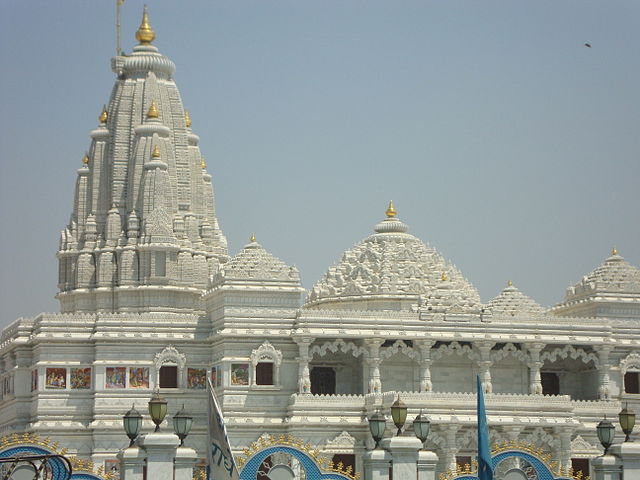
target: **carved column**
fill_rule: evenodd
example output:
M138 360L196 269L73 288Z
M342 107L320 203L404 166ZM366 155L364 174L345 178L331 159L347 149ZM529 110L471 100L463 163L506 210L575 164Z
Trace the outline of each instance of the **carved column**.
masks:
M378 394L382 392L379 367L380 365L380 347L384 342L380 339L366 339L365 341L369 354L367 361L369 369L369 378L368 393L374 393Z
M610 365L610 353L612 350L612 346L605 345L595 347L599 358L599 365L598 369L599 377L599 388L598 392L600 400L610 400L610 385L609 387L610 379L609 375Z
M560 467L568 470L571 466L571 438L573 430L571 427L566 426L562 427L556 427L555 431L557 432L560 443L560 447L557 453L557 459Z
M543 364L540 360L540 351L544 348L544 344L540 343L533 343L531 344L527 344L530 359L528 364L530 376L530 394L535 395L540 395L543 393L542 388L540 371Z
M458 447L456 443L457 434L461 426L457 424L449 424L444 426L444 434L446 442L446 445L443 449L445 456L444 460L445 464L444 465L445 469L456 470L456 456L458 452Z
M490 368L492 366L491 355L491 350L495 343L496 342L484 341L474 342L474 345L479 353L480 360L478 362L480 373L480 377L483 387L485 393L492 393L492 386Z
M310 338L304 337L302 338L296 338L295 340L299 348L299 353L298 360L299 364L298 379L298 391L302 394L307 394L311 393L310 373L309 366L310 359L309 352L309 347L313 340Z
M433 388L431 380L431 373L430 368L432 361L430 357L431 349L435 343L435 341L427 340L417 340L417 346L419 347L420 355L420 392L431 392Z

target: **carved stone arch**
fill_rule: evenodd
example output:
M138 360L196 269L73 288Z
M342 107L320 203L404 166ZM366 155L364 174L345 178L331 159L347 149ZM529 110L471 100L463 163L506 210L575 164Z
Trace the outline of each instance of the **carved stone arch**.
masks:
M321 345L314 345L309 351L310 360L312 359L317 355L323 357L329 352L334 353L340 351L345 354L350 352L355 357L362 356L366 358L369 356L367 349L352 342L346 342L340 338L334 341L328 341Z
M623 376L629 371L640 371L640 353L632 352L620 361L620 367L621 375Z
M468 345L461 345L458 341L453 341L452 343L440 345L438 348L433 349L431 355L431 359L435 361L440 359L445 356L456 354L460 356L467 356L470 360L474 361L479 359L478 354Z
M564 359L569 357L575 360L579 358L586 364L593 361L595 368L599 368L600 364L597 354L592 352L588 353L582 348L576 348L569 344L561 348L559 347L551 351L545 351L540 355L540 359L543 363L546 360L553 362L557 361L558 357Z
M154 364L156 372L155 379L156 377L156 386L160 386L160 368L164 365L174 365L178 367L178 387L182 387L183 385L184 372L186 364L186 356L178 351L173 345L168 345L161 351L157 353L154 358Z
M273 363L273 386L280 386L279 378L280 368L283 356L281 351L275 348L269 341L265 341L256 349L252 350L250 357L251 364L253 369L252 382L252 386L256 386L256 377L257 379L256 368L259 363Z
M346 431L342 431L341 433L337 435L332 439L328 439L325 444L323 451L333 454L353 454L358 446L359 443L356 438L355 438Z
M509 342L504 345L501 349L491 351L491 359L494 363L502 360L508 356L511 356L519 360L526 365L530 362L530 355L525 352L521 349L518 349L513 343Z
M390 347L387 347L380 350L380 359L382 360L387 359L399 353L406 356L411 359L416 361L420 360L420 354L413 348L408 346L404 341L400 340L396 340Z

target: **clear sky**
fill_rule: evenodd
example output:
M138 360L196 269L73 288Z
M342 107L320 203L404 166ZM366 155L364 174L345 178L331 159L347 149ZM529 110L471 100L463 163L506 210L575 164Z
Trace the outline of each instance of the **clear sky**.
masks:
M252 0L150 1L150 21L157 34L155 45L177 64L176 79L214 180L218 216L233 254L243 247L252 231L265 248L299 269L307 289L352 245L368 235L391 199L411 231L456 264L479 291L484 302L491 300L509 281L547 307L561 300L566 288L601 263L614 245L632 264L640 265L640 1L572 0L440 0ZM103 104L107 103L114 80L109 61L114 52L114 1L3 0L0 4L0 256L0 325L43 311L56 311L57 237L70 217L76 172ZM126 52L132 49L143 1L127 0L122 8L122 44Z

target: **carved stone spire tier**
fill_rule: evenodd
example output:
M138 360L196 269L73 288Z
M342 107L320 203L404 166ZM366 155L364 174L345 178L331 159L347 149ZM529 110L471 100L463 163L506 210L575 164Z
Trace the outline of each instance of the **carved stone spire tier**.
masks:
M131 54L112 58L112 67L117 76L110 100L100 115L98 127L91 132L91 145L78 176L71 220L62 233L58 256L60 265L58 298L63 312L94 311L104 304L102 297L109 299L107 310L135 312L154 311L194 311L212 273L228 260L226 240L216 219L211 177L202 167L203 159L198 146L198 137L192 132L174 78L175 64L151 44L155 37L146 11L136 36L139 42Z

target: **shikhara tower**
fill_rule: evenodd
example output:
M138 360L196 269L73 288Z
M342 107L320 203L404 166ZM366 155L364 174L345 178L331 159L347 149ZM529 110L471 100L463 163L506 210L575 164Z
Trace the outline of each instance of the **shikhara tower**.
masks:
M184 107L174 79L175 64L151 44L155 37L145 10L142 23L136 34L139 43L131 54L112 58L112 69L117 77L109 102L99 117L99 125L91 133L91 144L78 171L72 215L68 226L62 231L58 253L59 269L58 297L62 312L140 312L146 311L191 312L198 303L210 276L227 260L227 243L217 221L213 199L212 180L198 146L199 137L191 131L191 119Z

